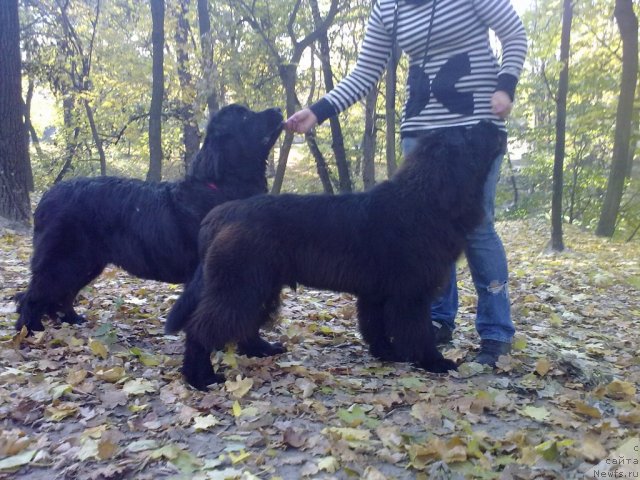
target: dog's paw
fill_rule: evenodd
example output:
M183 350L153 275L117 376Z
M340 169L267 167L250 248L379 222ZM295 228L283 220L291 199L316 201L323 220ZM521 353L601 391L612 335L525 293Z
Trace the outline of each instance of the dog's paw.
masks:
M379 346L370 346L370 352L372 356L381 361L386 362L402 362L406 361L406 359L394 351L391 345L385 346L377 345Z
M215 373L213 370L209 372L201 372L187 373L183 370L183 375L186 381L192 386L197 389L201 391L207 391L209 386L215 384L224 383L226 379L224 375Z
M277 355L286 352L284 345L279 342L270 343L261 338L250 342L242 342L238 344L238 353L250 357L259 357L259 358Z
M40 332L46 330L41 320L28 322L24 322L19 319L15 324L15 328L17 331L21 331L23 327L27 327L28 336L32 336L34 332Z
M69 314L67 314L58 316L60 322L65 323L72 325L80 325L86 323L87 321L86 317L79 315L74 312L75 313Z
M446 373L450 371L456 371L457 367L456 363L448 359L444 358L435 359L428 361L419 362L418 366L430 372L437 373Z

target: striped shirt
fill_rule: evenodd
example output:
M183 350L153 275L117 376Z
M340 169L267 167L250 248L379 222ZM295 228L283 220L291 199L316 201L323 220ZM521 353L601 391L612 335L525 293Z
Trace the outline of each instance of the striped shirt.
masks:
M508 0L377 0L373 6L356 64L351 73L321 99L310 107L320 122L343 111L364 97L380 80L390 58L395 28L398 44L409 57L409 72L406 95L407 101L403 108L401 136L410 136L427 129L474 124L483 119L490 119L504 130L504 122L491 112L491 96L497 90L505 91L513 99L518 79L522 70L527 48L526 35L521 21ZM494 31L502 47L502 59L499 65L489 42L489 29Z

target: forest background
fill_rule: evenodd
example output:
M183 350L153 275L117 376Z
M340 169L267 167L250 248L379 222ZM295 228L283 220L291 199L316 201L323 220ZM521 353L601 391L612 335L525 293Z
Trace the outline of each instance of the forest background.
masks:
M285 292L279 322L264 335L287 345L287 353L264 359L248 359L229 350L212 356L213 365L226 371L228 382L206 392L194 392L181 380L182 338L163 335L164 320L181 286L141 280L112 267L77 297L77 308L89 321L82 327L48 324L46 331L30 337L15 331L15 294L28 286L32 245L28 222L42 192L58 181L76 176L108 174L159 180L177 180L200 145L209 114L235 101L257 110L277 106L289 113L316 100L353 68L372 0L0 0L0 421L0 478L191 479L317 478L322 479L521 479L636 478L639 473L640 425L640 194L637 0L514 0L528 33L529 50L509 125L510 143L498 194L498 230L506 245L511 269L509 289L517 332L512 351L491 372L472 362L479 343L474 325L476 296L467 265L459 263L460 308L454 338L442 352L460 365L457 373L439 377L400 363L380 363L371 358L356 331L354 297L302 288ZM271 192L343 192L366 189L388 177L401 162L398 129L408 65L402 57L363 101L306 136L282 135L270 159Z
M240 0L215 1L199 0L136 1L132 0L22 0L19 5L24 118L30 141L30 163L17 167L37 194L62 179L78 175L108 174L153 179L174 179L184 174L185 165L198 149L209 113L231 102L241 102L256 110L277 105L289 113L316 100L352 69L371 6L371 0L282 0L275 2ZM552 202L556 219L610 236L633 239L640 225L640 175L634 165L640 140L637 86L637 1L560 1L537 0L515 2L529 37L529 50L509 128L511 143L497 202L501 218L552 217ZM407 67L403 57L396 68L392 57L389 70L375 90L352 109L303 138L287 133L276 147L270 171L272 192L341 192L364 189L388 177L400 162L398 131ZM4 216L20 218L19 209L7 206Z

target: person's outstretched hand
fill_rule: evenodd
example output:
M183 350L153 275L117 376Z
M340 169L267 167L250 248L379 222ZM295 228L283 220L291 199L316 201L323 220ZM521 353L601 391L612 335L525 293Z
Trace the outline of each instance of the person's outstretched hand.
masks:
M491 108L493 113L502 119L507 118L511 111L512 107L512 102L508 94L504 91L498 90L492 95L491 102Z
M303 134L306 133L317 124L317 117L310 109L306 108L295 113L290 117L287 120L285 124L285 128L290 131Z

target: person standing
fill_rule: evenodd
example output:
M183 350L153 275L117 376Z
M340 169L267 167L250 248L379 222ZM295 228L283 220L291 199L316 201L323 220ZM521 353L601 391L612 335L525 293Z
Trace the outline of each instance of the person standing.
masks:
M511 111L517 83L522 70L527 49L527 37L522 23L509 0L377 0L372 8L355 68L331 91L314 104L295 113L286 122L286 128L297 133L304 133L359 101L375 86L382 76L396 41L409 59L409 69L401 125L402 150L405 156L417 143L417 137L435 129L474 125L482 120L492 120L504 133L506 146L506 131L504 121ZM476 328L481 339L480 350L475 361L494 366L499 356L510 352L515 329L511 317L508 290L508 267L503 245L494 227L494 207L496 186L504 152L497 157L484 188L485 221L469 236L465 252L477 293ZM432 306L432 321L436 329L436 341L441 344L451 341L458 307L455 264L449 282L443 289L442 295ZM490 43L489 29L494 32L502 47L501 62L496 59Z

